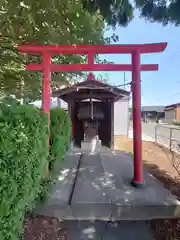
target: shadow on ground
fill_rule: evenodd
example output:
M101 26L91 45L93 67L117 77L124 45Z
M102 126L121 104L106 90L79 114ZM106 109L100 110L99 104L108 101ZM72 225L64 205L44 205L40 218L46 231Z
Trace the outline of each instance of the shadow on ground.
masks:
M173 195L176 195L180 201L180 181L175 179L168 175L166 171L159 169L157 165L148 163L149 162L144 161L144 165L153 176L154 174L154 177L163 183L165 188L169 189Z

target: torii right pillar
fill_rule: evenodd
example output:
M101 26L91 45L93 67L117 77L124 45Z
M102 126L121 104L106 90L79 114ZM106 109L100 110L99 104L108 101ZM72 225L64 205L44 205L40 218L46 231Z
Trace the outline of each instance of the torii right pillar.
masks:
M142 152L142 139L141 114L141 88L140 71L141 73L140 64L140 53L139 49L138 49L133 52L132 53L132 98L133 118L133 141L134 161L134 177L132 182L134 186L139 187L143 186L144 184L143 177L143 173Z
M158 44L149 44L149 46L148 47L144 45L136 45L134 50L131 52L132 60L132 84L131 88L132 92L132 106L133 128L133 141L134 163L134 176L132 182L132 184L136 187L141 187L144 185L143 172L142 150L142 141L141 110L141 79L140 74L143 69L141 67L140 59L140 55L144 53L148 53L163 52L167 45L167 43L160 43ZM157 64L157 69L155 70L158 70L158 66Z

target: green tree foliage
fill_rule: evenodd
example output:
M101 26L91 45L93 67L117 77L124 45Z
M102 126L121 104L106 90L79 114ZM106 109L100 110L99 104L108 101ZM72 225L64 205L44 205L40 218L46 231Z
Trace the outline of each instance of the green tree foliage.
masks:
M118 25L126 26L133 17L133 10L136 8L140 10L140 16L150 21L155 22L162 23L163 25L172 24L176 26L180 26L180 0L169 0L171 1L163 0L137 0L133 1L125 0L83 0L83 4L84 8L88 9L89 11L94 12L98 9L103 17L109 25L114 26Z
M0 95L10 94L14 94L17 98L36 99L41 95L41 74L25 71L25 64L28 62L41 62L41 58L36 56L30 56L20 55L16 49L17 45L22 43L39 44L100 44L107 43L118 40L116 34L109 38L104 38L105 24L103 17L97 9L92 12L84 8L82 0L45 0L47 1L27 0L22 1L16 0L4 0L0 6L0 90ZM77 73L59 73L57 74L52 74L52 88L58 87L62 84L67 84L71 78L77 76ZM83 63L87 60L84 56L76 55L69 55L54 56L54 62L67 63Z
M25 213L32 205L34 201L41 192L45 168L48 162L48 131L47 116L34 107L27 105L19 105L13 104L11 107L6 104L0 104L0 157L1 155L0 164L0 240L18 240L21 232L23 218Z
M134 2L127 0L105 0L107 1L101 0L83 0L84 4L83 6L89 10L89 11L94 12L98 9L103 17L109 25L114 26L118 25L126 26L130 22L133 17L133 10L136 8L140 10L141 17L153 22L158 22L164 24L162 25L166 25L169 23L173 24L177 27L180 23L180 0L169 0L171 1L163 0L135 0Z
M115 27L118 23L118 25L127 26L127 25L131 20L133 16L133 8L131 2L130 4L128 0L83 0L83 7L89 11L94 13L95 12L98 10L103 17L104 20L110 25Z
M180 10L179 12L180 6L180 0L171 1L163 0L158 1L156 0L147 1L145 0L136 0L136 7L139 8L141 16L144 18L153 22L158 22L164 24L162 25L166 25L169 23L176 25L174 26L179 26L180 24Z

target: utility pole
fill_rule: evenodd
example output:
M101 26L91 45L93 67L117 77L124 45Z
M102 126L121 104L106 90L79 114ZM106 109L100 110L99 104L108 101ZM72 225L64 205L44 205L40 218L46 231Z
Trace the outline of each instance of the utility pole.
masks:
M126 89L126 76L124 71L124 89Z

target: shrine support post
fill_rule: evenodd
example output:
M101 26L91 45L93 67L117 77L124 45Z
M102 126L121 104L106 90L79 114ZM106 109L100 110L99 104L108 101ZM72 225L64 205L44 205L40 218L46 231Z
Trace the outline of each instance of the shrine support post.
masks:
M142 140L141 133L142 135L141 118L141 89L140 70L141 72L140 65L140 52L138 49L133 52L132 53L132 106L133 114L132 112L133 120L133 141L134 161L134 173L133 184L138 187L143 185L143 175L142 154Z
M51 54L48 52L44 52L43 55L43 70L42 75L43 73L42 86L42 111L48 114L48 119L50 122L50 114L51 96Z

